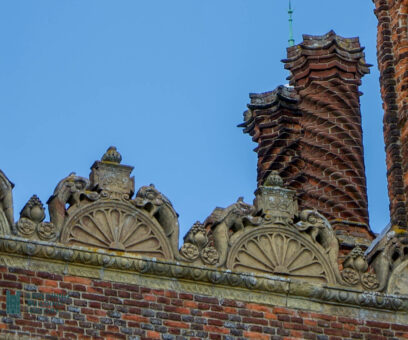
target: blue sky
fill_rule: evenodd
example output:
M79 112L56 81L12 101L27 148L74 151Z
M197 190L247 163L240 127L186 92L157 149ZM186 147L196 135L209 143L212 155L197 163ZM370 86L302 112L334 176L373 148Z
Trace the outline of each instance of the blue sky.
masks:
M116 145L123 157L122 163L135 166L134 172L136 187L152 183L170 199L179 215L182 236L196 220L203 221L216 206L226 207L242 196L251 203L256 185L256 155L252 150L256 145L235 126L241 122L250 92L265 92L285 83L287 75L280 60L285 57L288 37L287 0L154 0L148 1L60 0L16 1L0 1L0 41L2 49L0 60L0 109L2 120L2 153L0 167L16 185L14 191L15 217L32 194L37 194L45 203L60 179L75 171L78 175L87 176L94 160L99 159L109 145ZM300 42L302 33L323 34L333 29L340 35L347 37L359 36L366 49L367 62L375 65L363 80L361 101L371 226L378 233L389 221L382 125L382 113L376 57L376 20L371 1L293 0L295 42Z

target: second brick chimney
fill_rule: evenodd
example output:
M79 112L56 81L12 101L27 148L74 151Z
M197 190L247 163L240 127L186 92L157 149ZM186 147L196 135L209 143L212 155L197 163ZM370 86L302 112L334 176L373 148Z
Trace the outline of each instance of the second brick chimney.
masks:
M288 58L284 60L285 66L291 73L290 85L278 87L275 91L251 96L251 102L248 106L249 110L245 113L244 132L249 133L259 145L255 150L258 154L258 185L262 184L269 172L277 169L287 185L297 190L300 209L317 209L332 223L344 249L349 249L358 244L364 247L368 245L374 237L369 225L360 110L359 97L361 93L358 88L363 75L369 73L369 66L365 63L363 49L360 45L358 38L344 39L332 31L322 36L303 35L303 42L298 45L288 48Z

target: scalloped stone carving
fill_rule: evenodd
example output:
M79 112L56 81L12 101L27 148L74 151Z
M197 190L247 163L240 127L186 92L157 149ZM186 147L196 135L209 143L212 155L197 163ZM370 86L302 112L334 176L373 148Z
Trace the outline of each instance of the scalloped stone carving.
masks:
M256 228L242 236L231 249L227 262L227 267L235 271L240 271L260 273L270 273L281 276L286 276L318 283L335 283L335 278L334 273L324 255L321 251L307 239L295 231L279 227L269 227L260 229Z
M405 260L396 267L393 271L389 280L388 286L387 293L391 294L408 295L408 260Z
M64 226L61 241L66 244L71 245L101 248L119 251L124 251L152 257L171 259L174 258L172 252L160 227L148 216L143 212L129 204L122 202L105 202L92 203L80 209L69 218Z

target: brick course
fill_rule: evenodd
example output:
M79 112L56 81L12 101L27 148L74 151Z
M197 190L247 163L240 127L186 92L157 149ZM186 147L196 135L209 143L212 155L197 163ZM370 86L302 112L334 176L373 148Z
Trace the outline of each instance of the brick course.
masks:
M375 320L362 320L343 316L329 315L308 311L219 298L169 290L152 289L132 284L124 284L72 276L46 275L49 279L39 281L37 277L44 277L44 273L4 267L0 267L1 310L0 333L17 332L20 336L25 335L36 336L42 339L229 339L313 339L317 340L354 339L399 339L408 338L408 326ZM12 293L22 291L20 316L6 313L6 292L8 288ZM56 302L55 309L46 311L46 304L53 300ZM33 306L33 300L41 306ZM82 283L77 285L71 283Z

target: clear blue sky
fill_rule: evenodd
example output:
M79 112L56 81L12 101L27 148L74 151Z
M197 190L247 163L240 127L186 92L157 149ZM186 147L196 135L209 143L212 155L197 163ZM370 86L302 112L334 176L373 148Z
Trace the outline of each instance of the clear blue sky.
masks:
M133 165L136 187L152 183L170 199L179 215L182 236L196 220L203 221L216 206L226 207L242 196L251 203L256 185L256 155L252 150L256 145L235 126L241 122L250 92L265 92L285 83L287 74L280 60L285 57L288 36L287 0L196 0L108 1L2 0L0 4L0 40L2 51L0 58L0 98L2 155L0 167L16 185L14 191L15 217L34 192L45 203L59 181L72 171L87 177L93 161L100 158L109 145L115 145L122 154L124 164ZM376 21L372 1L350 0L337 1L317 0L293 0L295 41L300 42L302 33L323 34L332 29L344 37L359 36L366 49L367 62L375 65L363 80L361 99L371 227L378 233L389 221L385 171L385 159L382 130L382 113L376 57Z

